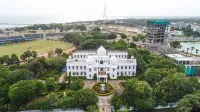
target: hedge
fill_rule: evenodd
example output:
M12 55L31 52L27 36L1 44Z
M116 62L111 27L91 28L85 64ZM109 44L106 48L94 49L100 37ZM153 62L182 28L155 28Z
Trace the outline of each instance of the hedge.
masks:
M101 82L97 82L99 83L95 83L91 88L98 96L107 96L111 95L114 91L114 88L111 84L107 83L106 84L110 85L112 87L112 91L110 93L102 94L101 94L97 92L93 89L96 84L105 84Z

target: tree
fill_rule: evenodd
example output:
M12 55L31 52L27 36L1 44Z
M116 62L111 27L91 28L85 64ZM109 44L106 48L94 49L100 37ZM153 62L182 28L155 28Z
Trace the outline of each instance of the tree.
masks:
M30 52L33 54L31 54L34 59L37 57L37 52L35 51Z
M129 48L136 48L136 44L134 43L130 43Z
M23 53L20 57L21 61L22 59L25 64L25 62L26 58L24 54Z
M101 39L90 39L85 41L79 45L79 48L84 50L88 49L86 50L91 49L95 49L100 48L98 47L102 45L106 47L106 45L107 47L109 43L105 40Z
M46 81L46 87L47 91L55 91L57 89L58 85L57 81L53 80L55 79L51 77L49 78L47 78Z
M55 52L57 55L61 55L63 51L61 48L56 48Z
M31 51L27 50L29 51L24 52L24 55L27 60L28 62L29 60L29 59L32 55Z
M82 89L84 90L80 90L76 92L75 91L74 97L74 101L76 106L80 108L86 109L89 105L96 105L98 101L98 98L93 90L87 89Z
M0 57L0 64L4 64L4 60L3 57Z
M127 48L127 44L124 40L120 40L117 42L113 42L112 44L112 48L116 50L126 50Z
M39 74L40 73L44 70L45 65L44 61L43 64L41 60L37 59L38 60L34 60L30 62L27 66L27 68L33 72L35 72L33 73L37 76L35 77L40 77Z
M128 106L135 106L133 107L139 111L146 111L154 109L154 108L156 105L156 103L154 99L153 98L152 94L153 90L147 82L143 81L139 81L138 79L134 78L130 79L128 79L125 84L126 88L126 89L122 96L124 100Z
M96 105L91 105L87 106L87 112L99 112L98 106Z
M61 72L61 71L66 64L66 58L65 58L61 56L59 56L51 58L46 61L48 68L52 69L56 69L57 71Z
M183 98L184 95L189 94L198 89L199 89L199 83L197 79L196 81L193 79L185 79L185 78L184 74L178 73L174 73L176 74L171 74L164 78L158 83L155 85L154 92L155 97L156 95L157 103L164 105L168 102L176 102L182 98Z
M13 84L9 89L9 93L8 93L11 103L12 106L11 107L13 111L17 111L22 105L27 103L32 100L37 96L41 94L44 90L44 84L42 82L33 80L20 80L22 81L18 81L18 82Z
M5 55L2 57L5 64L10 65L12 63L10 57L7 55Z
M77 79L79 80L75 80L71 83L70 88L71 89L75 91L82 89L84 86L84 81L81 79Z
M139 40L137 36L132 36L132 40L134 41L138 41Z
M61 101L61 104L60 104L63 110L64 108L64 110L72 107L73 107L73 98L71 97L65 97L67 98L63 98Z
M147 69L148 70L144 73L143 77L145 81L149 83L152 87L157 83L162 80L162 79L170 74L170 72L165 69L160 69L151 68Z
M192 51L196 48L192 47L191 47L191 53L192 55Z
M122 33L120 33L121 38L123 39L127 38L126 34Z
M12 54L11 56L11 60L12 64L18 64L16 65L20 64L20 61L16 54Z
M174 41L170 43L170 46L174 48L179 48L181 46L179 41Z
M116 33L112 32L106 37L109 39L116 39L117 37Z
M28 80L33 78L34 77L34 73L30 71L27 69L18 69L20 70L16 70L12 71L7 75L6 76L7 81L11 84L12 84L21 80Z
M198 54L199 50L200 49L196 49L196 54Z
M68 77L68 84L70 88L71 82L71 72L70 70Z
M116 95L112 97L110 101L112 106L114 106L114 110L117 112L120 108L122 105L122 99L118 96Z
M9 86L10 86L6 81L4 78L0 78L0 109L2 112L6 112L9 111L9 106L10 100L8 96Z
M195 93L186 95L187 96L183 96L185 97L183 98L176 103L176 112L199 112L200 110L200 91L196 91Z

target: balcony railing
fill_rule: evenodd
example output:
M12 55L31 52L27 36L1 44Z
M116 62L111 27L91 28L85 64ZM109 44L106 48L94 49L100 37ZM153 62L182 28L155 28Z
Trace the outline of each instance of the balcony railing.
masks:
M106 75L106 72L104 71L100 71L99 70L98 75Z

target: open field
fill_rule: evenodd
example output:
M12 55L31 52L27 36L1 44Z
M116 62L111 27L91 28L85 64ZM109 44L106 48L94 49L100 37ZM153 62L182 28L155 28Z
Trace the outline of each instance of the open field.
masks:
M57 48L61 48L65 50L66 49L70 48L73 45L71 44L66 42L62 42L47 40L36 40L34 41L21 43L11 44L4 45L0 46L0 56L6 55L10 55L14 53L18 55L19 56L24 52L28 50L33 51L33 50L37 52L38 52L38 54L47 52L49 50L55 50Z

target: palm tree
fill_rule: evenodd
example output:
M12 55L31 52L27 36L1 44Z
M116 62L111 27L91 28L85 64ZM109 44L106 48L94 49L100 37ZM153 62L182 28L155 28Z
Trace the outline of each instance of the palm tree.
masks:
M200 49L196 49L196 54L198 54L199 50Z
M192 51L196 48L192 47L191 47L191 53L192 55Z
M187 48L187 53L188 55L189 48Z
M25 64L25 62L26 58L24 54L23 53L20 57L21 61L22 59Z

